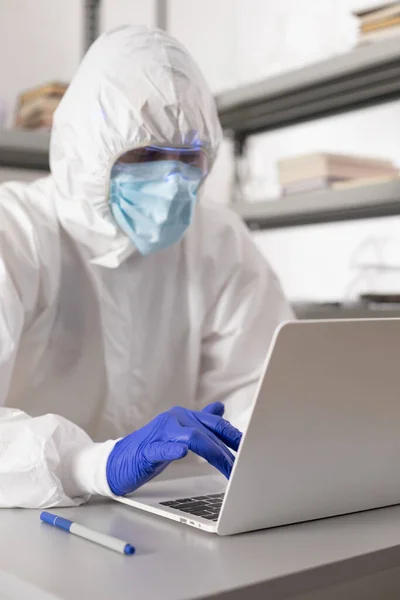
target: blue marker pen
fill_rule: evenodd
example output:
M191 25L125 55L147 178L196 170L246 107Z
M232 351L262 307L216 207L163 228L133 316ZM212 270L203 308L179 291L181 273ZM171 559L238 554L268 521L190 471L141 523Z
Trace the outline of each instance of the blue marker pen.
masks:
M135 548L130 544L112 536L95 531L69 520L46 511L43 511L40 516L41 521L66 531L82 538L93 542L122 554L131 555L135 553Z

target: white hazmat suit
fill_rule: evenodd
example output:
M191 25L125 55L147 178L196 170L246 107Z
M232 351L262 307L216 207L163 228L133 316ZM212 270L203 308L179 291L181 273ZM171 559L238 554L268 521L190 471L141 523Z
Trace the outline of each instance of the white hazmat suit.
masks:
M124 151L151 143L178 145L201 139L213 158L221 135L213 99L199 71L180 44L161 31L126 26L100 37L88 52L55 115L50 152L51 175L28 185L14 182L0 186L0 506L41 507L74 505L85 501L91 493L110 494L105 473L106 460L117 439L142 426L159 413L177 404L196 409L219 399L227 405L226 417L237 424L250 404L270 340L278 323L292 316L278 282L238 218L229 211L200 199L192 225L181 242L144 258L114 223L108 204L109 176L112 165Z

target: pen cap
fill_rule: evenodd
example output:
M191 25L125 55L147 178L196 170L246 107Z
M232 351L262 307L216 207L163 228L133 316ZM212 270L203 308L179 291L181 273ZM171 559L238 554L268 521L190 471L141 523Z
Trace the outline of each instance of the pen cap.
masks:
M44 522L65 530L70 532L70 528L73 522L69 520L53 514L46 511L43 511L40 515L40 519Z

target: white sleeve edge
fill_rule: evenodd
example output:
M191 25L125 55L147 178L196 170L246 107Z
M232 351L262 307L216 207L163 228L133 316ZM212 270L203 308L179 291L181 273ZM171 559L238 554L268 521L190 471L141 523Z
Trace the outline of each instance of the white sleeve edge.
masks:
M68 488L64 490L67 495L72 498L88 494L92 495L94 494L111 497L113 496L106 477L106 467L108 458L115 445L117 440L110 440L103 443L91 443L76 450L70 455L69 467L70 473L66 479L69 483Z

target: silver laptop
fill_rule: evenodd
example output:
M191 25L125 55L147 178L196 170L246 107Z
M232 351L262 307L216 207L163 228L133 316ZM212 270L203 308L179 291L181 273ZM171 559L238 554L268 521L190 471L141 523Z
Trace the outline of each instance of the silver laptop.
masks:
M167 481L153 481L131 495L115 499L132 506L210 532L226 535L353 512L400 503L400 319L289 322L278 328L268 355L254 402L251 418L239 450L229 483L221 475L197 476Z

